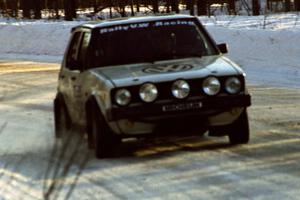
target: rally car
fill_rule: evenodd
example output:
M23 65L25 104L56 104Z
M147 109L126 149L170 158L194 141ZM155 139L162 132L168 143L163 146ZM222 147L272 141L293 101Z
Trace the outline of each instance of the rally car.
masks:
M243 144L249 142L249 130L247 108L252 102L246 86L244 71L236 64L224 56L227 51L227 45L215 43L197 17L182 15L167 15L165 16L156 16L134 17L110 20L84 24L73 28L71 32L71 38L64 57L59 74L57 93L54 103L55 133L57 137L61 137L70 127L81 127L87 135L89 147L94 148L96 157L101 158L110 156L113 150L123 138L153 136L157 137L175 134L187 135L191 133L200 135L203 130L214 136L229 136L230 144Z

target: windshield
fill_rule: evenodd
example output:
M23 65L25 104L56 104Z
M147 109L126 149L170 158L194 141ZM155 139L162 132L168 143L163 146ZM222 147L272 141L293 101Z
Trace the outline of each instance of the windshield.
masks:
M99 29L96 44L93 49L93 66L97 67L101 66L118 65L133 63L152 62L156 61L192 57L198 57L217 54L215 50L199 29L193 20L175 20L171 21L161 21L131 24L122 25Z

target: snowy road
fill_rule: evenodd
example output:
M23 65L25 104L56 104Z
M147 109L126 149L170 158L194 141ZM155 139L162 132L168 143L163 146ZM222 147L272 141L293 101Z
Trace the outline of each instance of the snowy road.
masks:
M87 150L86 143L79 134L73 133L75 137L64 145L62 141L54 139L53 130L52 102L55 92L58 64L53 64L26 62L0 63L0 108L1 112L0 121L0 200L31 199L170 199L270 199L299 199L300 189L300 89L278 88L260 85L251 85L250 90L253 96L253 105L249 110L252 137L249 145L230 147L226 138L197 137L189 138L169 138L161 141L157 140L129 141L123 144L118 158L99 160L95 159L92 152Z

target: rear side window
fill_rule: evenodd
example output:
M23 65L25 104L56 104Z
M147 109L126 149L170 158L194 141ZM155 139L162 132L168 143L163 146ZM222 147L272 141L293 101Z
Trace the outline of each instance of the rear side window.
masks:
M80 41L81 36L81 32L75 32L72 38L70 47L69 48L67 55L66 63L66 67L71 70L75 70L78 69L79 66L77 66L78 64L78 49Z

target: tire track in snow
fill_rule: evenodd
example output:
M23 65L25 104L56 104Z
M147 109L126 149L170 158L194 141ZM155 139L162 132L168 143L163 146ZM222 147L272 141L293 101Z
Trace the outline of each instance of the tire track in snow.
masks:
M8 121L4 122L0 128L0 136L2 134L4 130L7 126L8 122L6 122Z
M27 159L28 161L29 155L21 156L23 157L18 157L15 159L11 159L9 153L5 153L5 160L9 159L9 161L6 161L5 165L2 169L2 171L0 175L0 185L6 184L6 187L1 187L0 190L0 194L9 194L13 196L15 196L15 194L22 195L23 199L24 197L28 198L27 197L31 199L40 199L32 194L31 194L27 187L28 187L28 183L23 181L24 180L19 180L18 175L19 171L21 171L21 169L22 163L26 162ZM3 181L1 181L1 176L2 178ZM14 187L17 185L19 187Z
M44 180L43 186L43 193L44 199L48 200L53 199L53 200L57 199L62 196L61 194L63 187L64 189L66 179L71 169L75 166L77 166L77 172L73 173L75 175L72 181L68 182L68 188L64 195L65 195L64 199L70 199L71 195L82 172L87 163L90 158L90 154L87 149L86 141L80 136L78 132L72 130L65 133L66 135L56 141L50 156L47 169L45 173L45 180L51 180L49 184ZM56 160L53 164L50 160ZM60 146L59 142L63 142Z

